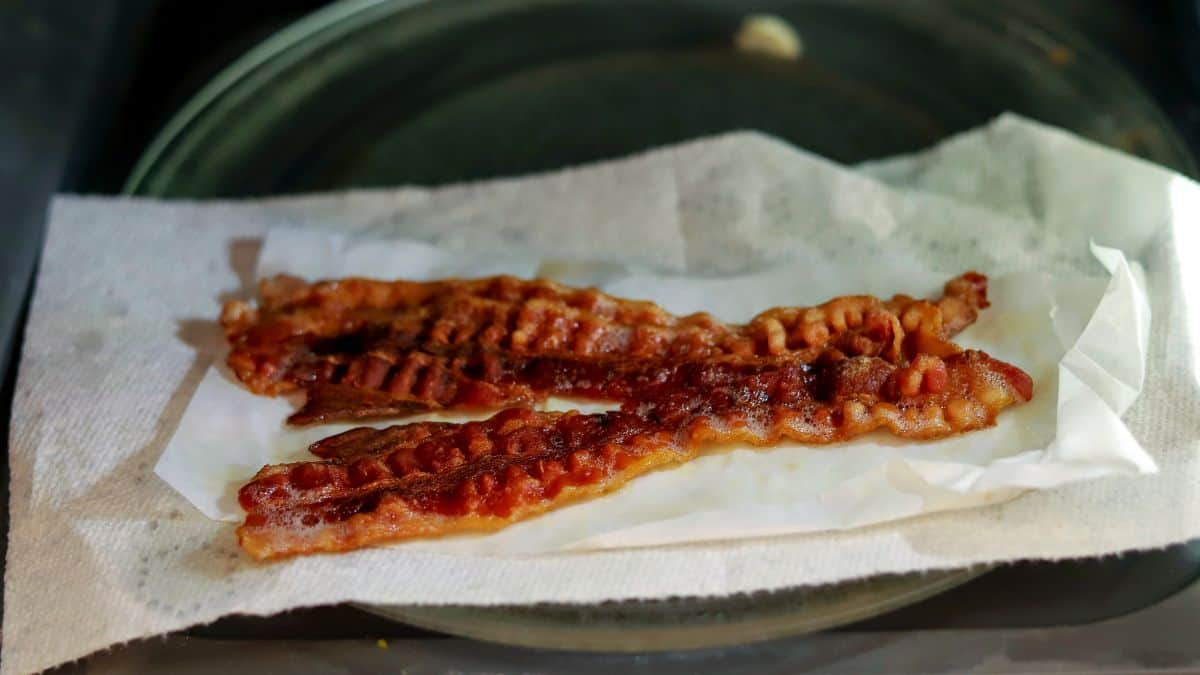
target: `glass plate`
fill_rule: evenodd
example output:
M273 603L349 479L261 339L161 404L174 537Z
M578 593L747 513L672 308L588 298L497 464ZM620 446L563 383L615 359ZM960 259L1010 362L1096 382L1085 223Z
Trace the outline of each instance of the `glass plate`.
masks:
M131 194L186 198L257 195L405 183L429 184L551 169L732 129L754 127L844 163L916 150L1010 109L1193 174L1190 157L1162 115L1126 74L1078 38L1032 14L1031 3L932 2L898 3L887 0L826 0L758 2L699 0L653 3L635 0L358 0L338 3L285 29L235 62L183 107L143 155L125 186ZM744 17L757 11L783 16L803 41L803 58L793 63L740 53L729 46Z
M1077 37L1020 3L941 2L897 3L890 0L801 0L768 2L599 0L346 0L292 25L241 57L185 105L144 153L125 186L128 194L177 198L238 197L402 184L432 184L548 170L732 129L757 128L844 163L917 150L1011 109L1188 173L1195 172L1189 155L1159 112L1127 75ZM983 572L979 569L898 576L734 597L572 606L469 608L375 607L371 610L419 626L500 642L571 649L640 650L729 645L823 629L878 614L946 590ZM792 26L803 43L802 59L780 60L737 52L730 44L745 16L756 13L776 14Z

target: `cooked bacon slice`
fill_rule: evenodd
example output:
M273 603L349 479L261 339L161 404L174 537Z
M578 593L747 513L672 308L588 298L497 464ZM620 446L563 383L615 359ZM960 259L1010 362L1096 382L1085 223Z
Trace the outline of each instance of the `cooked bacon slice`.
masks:
M627 337L604 330L610 326L686 329L697 323L697 331L714 322L706 315L677 318L653 303L616 298L592 289L575 289L544 280L525 280L504 276L476 280L408 281L381 281L353 278L308 284L293 277L279 276L261 281L259 309L239 301L227 303L220 318L231 346L230 366L255 393L273 394L304 387L317 377L311 371L326 362L336 369L383 338L390 350L402 350L421 346L434 350L466 344L547 350L561 338L565 325L575 323L572 349L611 350L611 345L597 344L600 340ZM300 373L290 372L298 363L310 366Z
M637 359L621 356L532 355L508 351L480 350L459 357L441 357L414 350L402 355L397 362L388 361L385 353L373 352L356 362L339 384L317 384L308 390L305 405L287 420L295 425L401 416L438 409L493 409L537 403L552 395L618 402L632 399L640 392L670 377L672 373L699 362L738 364L761 369L780 362L809 362L794 355L783 357L744 357L731 355L676 359ZM854 335L853 345L840 340L839 347L827 347L822 358L836 361L847 356L877 356L886 353L888 363L895 359L888 348L900 343L903 333L896 318ZM936 336L942 316L934 306L919 300L920 310L910 338L923 335L918 347L927 353L945 356L958 352L960 348ZM931 336L921 322L934 323Z
M526 409L507 409L482 422L462 424L418 423L381 430L357 429L317 443L313 451L335 459L265 467L238 496L248 515L238 532L240 544L255 558L264 559L309 553L343 551L391 541L464 532L491 531L583 498L606 493L655 468L687 461L709 443L732 442L763 446L787 440L811 443L840 442L879 428L905 438L931 439L993 425L999 410L1032 397L1032 380L1021 370L976 351L963 351L943 358L923 353L901 367L873 355L806 363L796 361L752 362L702 360L675 367L616 411L597 414L538 412Z
M814 308L772 308L742 326L722 324L705 313L674 317L652 303L614 298L593 289L572 289L547 281L521 281L507 276L475 281L389 282L355 279L307 284L286 276L263 281L261 309L237 302L227 305L221 318L232 348L228 365L255 392L273 394L298 388L313 389L308 405L291 419L294 424L398 414L441 406L518 405L556 394L588 395L577 387L541 388L517 378L498 390L484 361L489 351L521 355L521 365L505 372L531 372L535 358L568 356L583 360L617 356L645 361L708 358L722 356L755 357L788 355L808 363L830 352L848 356L873 355L898 363L903 351L953 353L937 345L973 321L978 310L987 306L985 276L969 273L948 282L944 297L932 303L899 295L886 303L869 296L840 297Z
M761 368L790 360L785 357L744 358L725 356L706 359L631 359L624 357L533 356L508 352L486 351L459 358L436 357L420 352L412 352L403 357L402 365L389 367L400 371L389 390L376 390L372 380L350 379L348 383L318 385L308 390L305 405L287 420L293 424L314 424L346 420L394 417L440 409L493 409L538 403L553 395L617 402L627 400L684 368L697 363L739 364ZM376 369L368 368L362 372L383 371L390 366L382 366Z
M326 360L307 391L306 402L288 421L294 425L403 415L440 408L497 408L534 403L555 395L614 401L624 400L673 365L701 360L766 361L785 357L724 354L695 349L699 356L672 357L657 355L638 357L605 353L578 355L567 352L534 353L490 348L465 348L455 356L434 355L421 350L389 349L378 344L353 360L337 378ZM881 355L894 362L905 342L898 318L882 310L863 319L861 324L826 346L821 354L842 356ZM814 356L794 353L787 357L804 363L813 360ZM922 348L930 351L941 339L931 338ZM951 353L958 350L951 345L941 351Z

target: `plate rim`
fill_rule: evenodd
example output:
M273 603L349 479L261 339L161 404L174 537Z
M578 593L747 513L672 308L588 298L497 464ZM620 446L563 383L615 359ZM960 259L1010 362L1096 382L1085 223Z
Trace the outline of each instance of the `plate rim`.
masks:
M376 615L425 629L497 644L562 651L642 652L690 650L729 647L800 636L845 625L906 607L972 581L995 568L987 564L964 568L903 574L878 575L850 581L811 586L801 586L725 596L700 596L655 600L628 600L605 603L550 603L488 606L468 605L378 605L357 603L353 606ZM615 620L589 624L585 616L589 611L618 612L621 607L645 607L663 604L663 616L673 619L658 625L620 624ZM827 603L808 611L799 610L787 600L803 601L804 596L838 591L865 597L882 597L882 601L851 603L831 612ZM577 607L580 615L572 621L537 616L539 607L569 612ZM772 596L783 604L768 611L752 605L754 597ZM686 621L686 613L713 617L707 620ZM671 618L672 604L683 604L683 611ZM880 584L894 584L896 588L871 589Z

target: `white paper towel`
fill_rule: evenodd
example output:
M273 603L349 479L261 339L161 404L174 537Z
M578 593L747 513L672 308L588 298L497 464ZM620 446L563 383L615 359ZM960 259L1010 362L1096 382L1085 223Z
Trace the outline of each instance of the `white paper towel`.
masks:
M62 198L55 203L21 359L10 443L11 525L5 586L3 673L39 670L121 641L173 630L235 612L266 614L294 606L343 601L484 604L723 594L992 561L1096 555L1169 544L1200 536L1200 389L1196 345L1200 343L1200 186L1175 174L1018 118L1007 117L921 155L850 171L758 134L732 134L560 173L433 190L405 189L247 202L165 203L119 199ZM1087 243L1116 248L1144 269L1152 309L1143 392L1123 416L1127 427L1160 467L1158 474L1087 481L1029 493L1001 505L939 513L861 529L749 540L511 558L382 549L268 565L252 564L236 550L231 525L206 519L151 472L206 371L224 349L213 319L226 296L247 295L263 233L284 226L414 238L456 249L538 250L554 259L595 259L698 275L738 274L799 255L823 256L834 264L917 267L949 275L973 266L994 276L1031 270L1062 277L1105 274ZM1086 383L1090 364L1073 362L1070 371Z

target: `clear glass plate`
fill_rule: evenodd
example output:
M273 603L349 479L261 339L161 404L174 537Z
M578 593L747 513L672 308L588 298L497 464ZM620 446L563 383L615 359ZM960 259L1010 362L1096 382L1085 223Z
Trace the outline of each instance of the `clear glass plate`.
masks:
M744 2L701 0L655 3L638 0L353 0L334 5L278 33L233 64L191 100L148 148L126 184L128 193L189 198L272 194L405 183L430 184L551 169L732 129L757 128L844 163L916 150L1010 109L1193 174L1190 157L1156 107L1125 73L1074 36L1030 14L1033 3L932 2L900 3L883 0L807 0ZM805 46L800 61L780 61L737 52L730 45L744 17L761 11L781 16L796 30Z
M898 3L891 0L798 0L770 2L595 0L345 0L294 24L247 53L194 97L170 122L143 155L125 186L128 194L178 198L238 197L402 184L434 184L553 169L731 129L758 128L843 163L912 151L1010 110L1057 125L1184 172L1195 173L1190 156L1160 113L1128 76L1080 39L1023 4L965 1ZM983 570L872 578L850 583L733 597L573 606L466 608L375 607L371 610L416 625L504 643L569 649L640 650L729 645L823 629L886 612L960 584ZM736 52L731 39L747 14L770 13L785 19L801 37L804 55L795 62Z

